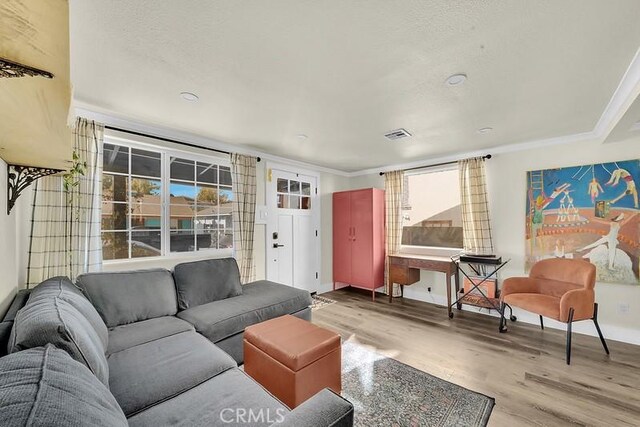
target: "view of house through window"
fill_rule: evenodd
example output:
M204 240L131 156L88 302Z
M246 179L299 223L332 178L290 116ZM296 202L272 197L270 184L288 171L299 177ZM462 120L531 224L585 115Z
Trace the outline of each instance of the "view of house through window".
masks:
M173 252L186 252L209 249L231 248L233 239L232 228L231 203L233 199L230 168L211 161L201 161L172 156L160 150L135 148L124 145L104 143L102 189L102 227L103 259L108 260L160 256ZM164 209L167 201L169 209ZM170 176L165 177L167 169Z
M463 242L458 168L446 170L415 174L409 174L405 176L405 192L403 200L403 219L402 246L415 246L447 248L462 248Z

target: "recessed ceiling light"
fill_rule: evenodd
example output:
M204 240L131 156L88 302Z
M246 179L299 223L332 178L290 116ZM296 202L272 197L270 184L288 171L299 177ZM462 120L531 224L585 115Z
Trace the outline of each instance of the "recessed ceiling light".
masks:
M189 92L181 92L180 95L183 99L187 101L194 102L199 100L199 98L196 94Z
M457 73L459 74L454 74L447 78L446 80L446 84L450 86L457 86L465 82L467 78L467 75L463 73Z
M477 130L478 133L483 134L489 133L494 130L493 129L492 127L484 127Z
M297 138L301 141L308 139L308 136L305 134L299 134L298 133Z

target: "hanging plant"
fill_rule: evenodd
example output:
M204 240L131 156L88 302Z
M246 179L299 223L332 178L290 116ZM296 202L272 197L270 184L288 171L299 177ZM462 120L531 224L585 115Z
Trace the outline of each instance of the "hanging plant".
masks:
M86 174L87 162L81 162L78 153L74 149L72 160L72 166L63 176L63 182L64 190L67 195L68 202L72 202L73 196L72 190L78 186L80 182L80 177Z
M67 241L66 247L68 267L68 275L72 277L73 267L73 228L74 220L79 223L80 219L80 207L75 201L76 190L80 184L80 178L86 174L87 164L85 161L81 161L78 152L74 150L72 156L72 163L71 167L63 176L63 188L66 195L67 202L65 208L65 234Z

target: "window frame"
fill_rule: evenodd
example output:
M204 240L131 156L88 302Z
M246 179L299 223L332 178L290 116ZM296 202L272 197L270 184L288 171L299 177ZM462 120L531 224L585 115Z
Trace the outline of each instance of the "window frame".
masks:
M131 257L131 248L129 244L129 258L102 260L103 265L129 263L152 262L156 261L210 257L228 257L233 256L234 248L210 248L199 250L180 252L172 252L170 246L170 236L171 232L170 225L170 188L171 182L169 158L175 157L196 162L201 162L213 164L231 169L231 162L227 156L209 155L168 147L161 144L154 144L151 136L149 143L109 134L105 134L103 143L128 147L129 150L137 149L156 152L160 154L161 168L160 172L161 192L161 224L160 228L161 236L161 255L145 257ZM131 233L131 220L129 216L126 232ZM128 178L131 178L131 164L129 164ZM233 197L235 197L232 182L231 186ZM102 175L111 173L103 170ZM103 201L101 197L101 214ZM221 187L219 182L216 187ZM103 232L101 227L101 238ZM232 227L232 236L234 232Z
M402 245L402 233L401 231L401 241L399 251L400 253L409 254L431 256L437 256L450 257L458 254L463 251L463 248L429 246L409 245ZM405 172L405 176L410 177L410 176L421 175L440 172L444 172L458 169L457 163L444 165L427 169L421 169ZM402 228L404 228L404 214L403 217L403 221Z

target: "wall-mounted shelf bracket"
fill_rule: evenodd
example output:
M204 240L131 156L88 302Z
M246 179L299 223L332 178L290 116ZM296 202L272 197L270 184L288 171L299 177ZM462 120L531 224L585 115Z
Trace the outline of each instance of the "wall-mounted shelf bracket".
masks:
M0 77L9 78L21 77L30 76L40 76L51 79L54 77L53 74L47 71L14 62L4 58L0 58Z
M7 169L8 176L7 193L7 214L11 214L10 213L21 193L31 184L37 179L62 172L63 170L46 168L34 167L8 164Z

